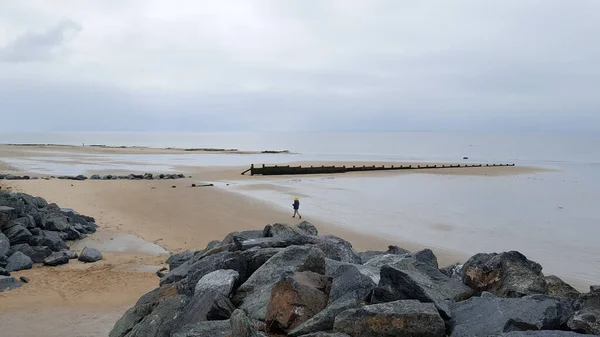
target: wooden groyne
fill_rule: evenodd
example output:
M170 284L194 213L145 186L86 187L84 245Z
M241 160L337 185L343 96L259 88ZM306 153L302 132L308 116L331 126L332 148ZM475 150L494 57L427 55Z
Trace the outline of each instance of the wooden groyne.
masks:
M300 166L280 165L268 166L264 165L256 167L253 163L250 168L242 172L242 176L250 171L250 175L290 175L313 174L330 174L351 172L374 171L408 170L429 169L469 168L496 167L506 167L515 166L515 164L458 164L454 165L450 164L420 165L402 165L398 166L392 165L387 166L383 165L379 166L374 165L370 166L362 165L364 166Z

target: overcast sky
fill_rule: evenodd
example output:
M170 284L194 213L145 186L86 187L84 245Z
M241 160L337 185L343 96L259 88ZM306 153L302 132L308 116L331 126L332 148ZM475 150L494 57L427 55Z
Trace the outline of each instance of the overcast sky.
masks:
M30 131L105 130L175 130L198 131L473 129L528 130L600 130L600 0L405 1L345 0L200 1L124 0L71 1L63 0L0 1L0 125L5 129Z

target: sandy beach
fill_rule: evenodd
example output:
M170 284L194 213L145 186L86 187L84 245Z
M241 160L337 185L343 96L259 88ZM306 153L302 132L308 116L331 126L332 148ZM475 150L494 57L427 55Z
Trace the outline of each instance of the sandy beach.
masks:
M204 181L209 182L253 179L259 181L267 178L240 176L243 167L198 167L182 166L175 169L193 177L179 180L141 181L74 181L53 179L47 180L1 181L2 188L43 197L47 200L96 218L100 228L99 233L131 234L172 252L203 249L211 240L220 240L232 231L263 228L266 224L298 222L289 213L275 206L228 190L222 187L190 187L193 182ZM8 336L35 336L35 328L20 329L18 324L6 324L6 322L26 322L34 316L41 332L46 330L40 327L60 320L60 325L46 332L44 336L105 336L119 316L142 295L158 285L159 278L152 272L136 270L137 265L163 266L167 255L157 255L108 252L101 263L92 265L74 263L57 268L36 268L14 274L28 277L33 281L20 289L0 294L0 326L15 326ZM23 171L1 162L3 158L21 158L34 155L47 157L72 155L71 159L76 162L81 156L102 152L125 154L144 152L153 154L184 153L178 150L135 148L98 148L31 146L0 146L0 164L3 172ZM404 242L347 230L307 215L305 219L315 224L322 234L334 234L349 240L357 250L385 250L388 245L396 245L415 251L426 247L412 242ZM532 172L537 169L526 167L432 170L431 174L508 175ZM469 257L453 251L434 249L442 266L464 260ZM277 186L266 183L250 187L258 189L273 189ZM311 165L307 161L290 164ZM399 174L383 172L368 175ZM355 172L347 176L361 176ZM70 318L66 323L62 317ZM357 161L354 165L365 164Z

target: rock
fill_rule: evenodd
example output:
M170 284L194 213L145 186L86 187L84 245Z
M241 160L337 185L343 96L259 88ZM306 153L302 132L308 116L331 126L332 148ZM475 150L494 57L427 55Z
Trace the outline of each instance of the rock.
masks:
M7 261L8 263L5 269L9 272L12 272L22 270L31 269L33 264L33 263L30 257L26 255L19 251L17 251L8 258Z
M18 213L16 209L12 207L4 206L3 207L0 203L0 229L4 229L5 224L11 220L15 219L18 217ZM0 199L1 202L3 200L1 199Z
M318 313L308 320L289 332L288 335L293 337L302 336L315 332L333 330L335 318L336 317L343 312L350 309L356 309L365 305L367 303L354 300L349 300L347 301L338 301L326 307L325 309Z
M148 180L152 180L153 178L153 174L149 173L145 173L143 176L143 179Z
M224 320L220 321L207 321L201 322L187 326L178 332L172 335L172 337L229 337L232 332L229 320ZM232 335L230 337L236 337L238 336Z
M439 268L437 258L433 252L429 249L424 249L424 250L417 252L413 254L416 260L424 263L434 268Z
M590 286L590 292L585 294L581 294L575 303L576 312L573 315L568 322L568 326L571 330L587 334L593 334L600 335L600 292L596 286Z
M9 174L4 177L5 180L19 180L22 178L20 177L15 175L11 175Z
M261 320L265 320L268 304L270 299L271 291L275 283L287 272L306 271L310 271L322 274L325 272L325 258L322 251L314 247L296 246L290 246L272 257L252 274L248 280L239 287L233 298L234 303L237 307L246 311L250 317Z
M129 309L115 324L109 334L109 337L126 337L137 324L141 322L143 318L150 314L154 308L154 304L141 304Z
M20 278L20 282L21 281L24 283L28 283L30 282L29 278L25 277L26 276L21 276Z
M131 330L127 337L162 337L171 336L171 333L176 324L178 316L181 314L181 310L185 307L188 301L186 297L181 295L177 295L164 299L153 309L151 313L146 316L136 325Z
M556 331L545 330L541 331L515 331L501 334L496 337L537 337L578 337L591 336L589 335L584 335L569 331Z
M6 271L4 268L0 267L0 276L10 276L10 272Z
M372 303L382 303L400 300L406 300L413 299L427 303L433 303L445 320L451 318L451 312L441 293L437 290L433 282L427 277L419 272L413 271L404 271L388 265L381 267L381 279L378 286L373 290Z
M318 231L316 227L310 223L306 221L304 221L295 226L304 232L304 234L309 235L317 236L318 235Z
M462 280L460 275L460 271L462 267L462 265L458 263L455 263L451 265L443 268L439 269L441 273L451 278L457 278L461 280L462 283Z
M102 260L102 254L97 250L98 249L85 247L79 256L78 260L82 262L92 263L95 262Z
M0 256L8 255L7 254L11 247L9 239L2 233L0 231Z
M2 292L6 290L9 290L21 287L22 283L14 278L15 277L5 276L0 276L0 292Z
M490 294L480 297L474 297L466 301L451 304L454 328L451 336L456 337L465 336L492 336L505 332L525 330L555 330L564 327L569 317L572 313L572 309L568 303L557 298L544 295L535 295L518 298L501 298Z
M232 232L227 235L223 240L220 245L227 245L235 242L234 238L237 238L238 241L242 241L246 240L262 238L263 236L263 232L259 230L247 230L249 231Z
M185 326L203 321L222 320L228 319L235 308L228 298L218 292L209 290L199 294L194 295L183 309L180 315L177 316L172 332L175 333L183 329Z
M278 223L271 225L270 229L267 234L270 237L276 238L290 243L290 245L300 245L316 243L320 242L322 238L318 238L310 235L306 235L303 230L297 227L284 224Z
M52 231L56 231L60 232L65 231L71 228L71 226L69 223L68 217L62 214L51 214L46 217L45 222L45 229Z
M571 286L556 276L552 275L544 277L546 282L548 290L548 295L562 298L575 299L579 297L580 293Z
M201 278L198 282L195 287L195 294L200 294L204 292L211 291L215 291L222 294L226 297L230 296L239 277L239 273L234 270L218 270L207 274Z
M306 271L308 272L286 272L277 283L273 286L267 310L266 318L267 332L276 333L286 333L303 323L321 311L326 308L331 283L331 279L315 273Z
M34 219L31 215L25 214L24 216L16 219L10 220L7 224L6 222L5 228L9 228L15 225L20 225L28 229L30 229L35 228L36 224Z
M59 253L64 255L65 256L70 260L74 259L78 259L78 254L70 250L66 249L59 251Z
M464 283L468 286L478 291L487 291L502 297L520 297L532 294L547 294L547 289L546 282L542 273L542 268L539 264L529 260L519 252L512 251L498 254L478 254L470 258L463 266L461 270L461 275Z
M326 332L320 331L322 332L317 332L304 335L301 336L304 337L352 337L348 335L343 333L333 332Z
M369 251L358 253L361 258L361 263L364 264L366 263L373 258L382 255L390 255L388 254L397 255L403 255L410 254L411 252L407 250L401 248L397 246L390 245L389 247L388 245L388 250L384 252L382 251Z
M264 323L259 321L254 321L249 318L243 310L237 309L232 313L230 320L231 328L231 337L258 337L263 336L259 329L265 330Z
M171 255L166 261L169 266L169 269L172 270L178 267L182 264L190 259L194 256L194 252L188 250L181 253Z
M42 234L42 230L41 229L36 227L36 228L29 229L30 233L34 236L37 236Z
M372 258L363 265L377 268L381 268L385 265L391 265L395 266L399 264L402 264L404 260L410 259L412 258L407 255L386 254L382 255L379 255Z
M93 175L89 178L92 180L99 180L101 179L100 175L96 174Z
M8 238L11 245L23 243L29 243L30 239L32 238L32 234L24 227L20 225L15 225L5 230L4 231L4 235Z
M64 254L60 252L54 252L44 260L43 264L47 266L56 266L66 264L69 262L69 257Z
M333 240L327 239L323 239L315 245L324 252L326 257L337 261L349 263L359 264L361 263L361 259L357 252L354 250L350 244L346 244L342 242L337 242Z
M327 275L331 275L332 281L331 290L329 296L329 304L332 304L338 301L354 301L358 302L367 300L379 282L379 270L375 268L367 267L360 265L341 264L332 274L327 273Z
M79 176L74 177L74 180L83 181L83 180L87 180L88 178L86 176L82 175L77 175Z
M87 237L87 235L78 231L78 230L73 227L69 227L64 231L67 235L67 240L79 240Z
M269 237L264 238L248 239L243 241L239 241L237 237L235 237L234 242L236 249L241 250L248 250L254 248L284 248L292 245L294 243L283 240L275 238Z
M50 231L46 230L42 230L41 234L34 236L30 239L29 244L33 246L46 246L52 250L56 252L64 249L68 249L59 232Z
M177 175L177 177L181 179L185 178L185 175L180 173L180 174Z
M27 244L18 244L11 247L7 255L11 255L18 251L24 254L30 258L33 263L43 263L44 259L49 256L52 252L48 247L44 246L31 246Z
M423 303L413 300L404 300L394 302L371 305L356 309L348 310L336 317L334 325L335 331L346 333L353 337L428 337L445 336L445 328L444 321L440 316L432 303Z
M127 177L127 179L131 180L135 180L136 178L134 174L129 174Z

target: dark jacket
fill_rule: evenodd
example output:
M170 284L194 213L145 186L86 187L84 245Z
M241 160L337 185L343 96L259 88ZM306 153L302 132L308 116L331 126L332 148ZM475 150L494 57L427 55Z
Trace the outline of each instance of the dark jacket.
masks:
M300 209L299 208L299 204L300 206L299 200L294 200L293 207L296 210Z

